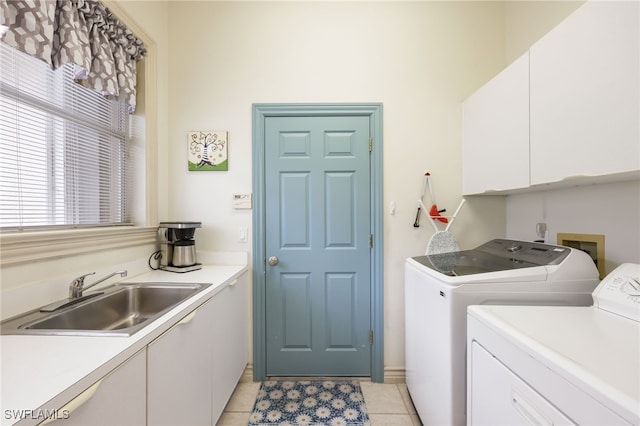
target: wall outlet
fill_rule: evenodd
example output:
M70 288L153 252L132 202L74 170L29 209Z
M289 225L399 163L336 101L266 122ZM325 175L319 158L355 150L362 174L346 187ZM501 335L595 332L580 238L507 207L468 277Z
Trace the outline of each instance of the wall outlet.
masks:
M536 233L537 237L535 241L538 242L547 243L548 241L548 231L546 223L537 223L536 226Z

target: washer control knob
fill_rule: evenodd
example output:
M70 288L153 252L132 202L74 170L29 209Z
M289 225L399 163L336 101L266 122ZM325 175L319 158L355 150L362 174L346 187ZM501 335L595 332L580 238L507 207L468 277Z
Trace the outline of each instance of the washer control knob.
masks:
M517 243L513 243L509 248L508 246L507 251L512 252L516 252L522 249L522 245Z

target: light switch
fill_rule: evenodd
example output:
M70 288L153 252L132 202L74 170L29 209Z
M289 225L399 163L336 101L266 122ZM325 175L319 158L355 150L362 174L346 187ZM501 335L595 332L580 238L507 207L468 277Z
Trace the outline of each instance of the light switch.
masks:
M239 242L247 242L247 237L248 239L247 233L248 235L248 231L247 227L240 227L239 230Z

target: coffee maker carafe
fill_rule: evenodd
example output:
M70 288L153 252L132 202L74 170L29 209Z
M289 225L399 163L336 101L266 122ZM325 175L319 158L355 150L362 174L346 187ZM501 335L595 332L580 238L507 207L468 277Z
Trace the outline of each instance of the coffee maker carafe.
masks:
M194 236L196 228L201 228L201 222L160 222L158 232L160 243L160 251L161 255L159 269L175 272L186 272L201 269L202 265L197 262Z

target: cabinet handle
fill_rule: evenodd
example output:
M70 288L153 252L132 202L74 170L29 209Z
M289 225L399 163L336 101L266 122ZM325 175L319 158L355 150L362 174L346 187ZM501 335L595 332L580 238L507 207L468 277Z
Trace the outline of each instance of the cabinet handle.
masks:
M553 422L545 417L538 409L531 404L522 396L512 389L512 403L515 409L527 420L529 424L533 425L548 426L552 426Z
M178 325L181 325L189 323L196 315L197 311L197 309L190 313L181 320L179 321Z
M69 414L76 410L90 399L91 399L97 390L103 379L101 379L88 388L57 411L65 411ZM39 426L43 426L56 420L55 416L53 416L46 419L46 420L39 424Z
M234 280L230 282L228 286L232 286L236 285L238 280L236 279L234 279Z

